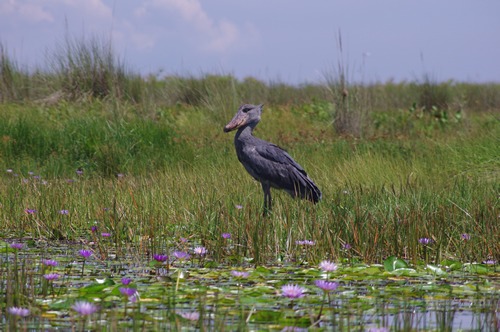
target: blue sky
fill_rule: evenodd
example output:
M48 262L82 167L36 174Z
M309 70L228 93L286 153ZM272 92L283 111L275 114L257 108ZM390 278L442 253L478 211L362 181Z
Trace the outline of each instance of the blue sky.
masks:
M251 76L268 81L281 81L291 83L320 82L333 72L339 58L338 35L341 30L343 46L343 56L351 79L364 82L418 80L426 73L435 79L477 82L500 82L500 0L463 1L459 0L365 0L320 0L310 1L276 0L147 0L143 1L119 0L0 0L0 41L19 64L33 67L47 64L47 58L64 40L66 33L75 38L95 36L111 39L115 50L130 68L141 73L192 75L209 73L232 74L239 78Z

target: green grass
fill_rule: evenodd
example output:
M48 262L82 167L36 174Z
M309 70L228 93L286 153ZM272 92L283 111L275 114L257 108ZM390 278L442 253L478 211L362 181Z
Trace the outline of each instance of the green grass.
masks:
M212 117L214 110L202 107L157 107L153 119L134 114L134 106L119 105L112 111L109 103L95 101L90 104L64 104L54 107L8 105L0 116L1 153L0 166L19 175L4 172L0 193L4 199L0 213L2 237L61 239L78 239L95 221L114 234L118 246L139 244L147 238L149 245L169 247L171 239L192 236L221 258L220 233L236 233L240 257L250 257L261 263L272 263L295 256L293 242L309 238L317 243L309 255L315 262L327 256L337 260L343 257L342 243L353 245L352 254L367 263L379 262L391 255L405 256L415 262L423 258L418 242L421 237L433 238L432 260L438 262L444 258L464 258L479 261L498 256L500 250L496 236L500 231L498 224L499 145L500 127L495 117L487 113L471 114L466 120L441 124L430 116L414 117L408 110L373 114L379 126L369 139L338 138L324 120L323 112L310 112L308 107L269 106L255 134L285 147L308 172L324 193L322 202L315 206L291 199L283 192L274 192L275 210L267 220L261 217L263 196L260 187L244 170L235 157L232 134L222 133L223 121ZM472 238L466 247L461 240L461 233L469 233ZM70 217L57 214L60 209L70 210ZM39 211L34 216L24 214L27 208ZM83 175L76 175L76 169L83 169Z

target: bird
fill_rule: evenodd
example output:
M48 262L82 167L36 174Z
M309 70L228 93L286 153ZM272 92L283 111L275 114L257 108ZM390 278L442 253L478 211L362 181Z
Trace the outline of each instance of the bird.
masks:
M285 150L274 144L253 136L253 131L261 119L263 104L258 105L246 104L242 104L239 108L236 114L233 118L224 128L224 132L237 131L234 138L234 143L238 159L250 175L261 184L264 195L264 215L271 211L272 207L271 188L284 190L294 198L298 197L316 203L321 200L322 194L316 185L308 176L306 172Z

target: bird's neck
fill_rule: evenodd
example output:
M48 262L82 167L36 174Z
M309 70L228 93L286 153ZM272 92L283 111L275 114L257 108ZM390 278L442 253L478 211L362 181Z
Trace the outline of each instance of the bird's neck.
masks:
M253 136L252 134L254 127L255 126L245 125L247 126L240 127L237 132L235 136L235 141L242 140L249 138Z

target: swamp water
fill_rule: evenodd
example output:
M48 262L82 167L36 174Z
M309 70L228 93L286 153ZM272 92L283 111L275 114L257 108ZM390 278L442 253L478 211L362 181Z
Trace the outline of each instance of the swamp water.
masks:
M361 331L497 331L500 327L500 268L494 264L465 264L449 261L437 266L424 264L411 268L402 260L392 257L381 265L368 265L352 262L339 263L335 270L327 272L314 265L284 263L276 266L256 267L243 261L236 265L218 264L210 260L210 253L201 256L190 251L190 257L170 253L166 261L155 261L151 255L133 253L131 249L124 253L103 252L94 247L87 259L80 254L81 244L57 244L45 245L25 243L22 248L16 250L3 241L0 259L0 283L1 293L0 330L5 331L171 331ZM95 311L86 316L76 311L74 305L78 300L95 304ZM316 279L336 282L335 289L324 291L315 284ZM299 292L287 297L282 287L289 284L297 285ZM25 317L8 312L13 306L30 309ZM47 278L49 274L57 274L57 278ZM56 262L47 265L47 260Z

